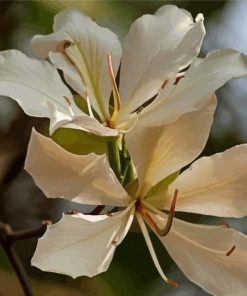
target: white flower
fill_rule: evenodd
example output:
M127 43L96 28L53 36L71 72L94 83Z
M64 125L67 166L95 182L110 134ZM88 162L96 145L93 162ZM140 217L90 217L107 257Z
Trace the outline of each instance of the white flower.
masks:
M247 261L247 238L237 231L223 226L214 226L194 225L172 217L177 197L177 210L220 216L239 217L247 214L246 184L247 170L245 163L247 155L247 145L241 145L210 157L204 157L194 162L191 167L172 181L171 175L190 163L202 150L208 136L216 104L214 95L203 109L184 115L174 123L160 127L145 128L139 125L127 134L129 151L135 165L139 179L139 187L135 194L128 194L119 182L110 167L105 155L90 154L86 156L74 155L64 150L51 140L33 131L28 151L25 167L31 174L37 184L49 198L63 197L76 202L101 205L109 205L126 208L114 213L104 215L64 214L59 222L50 226L44 236L40 239L31 263L43 270L66 274L75 277L85 275L91 277L108 269L116 247L125 237L135 216L138 221L154 263L159 273L166 282L176 286L175 282L166 277L161 268L152 245L146 225L153 230L169 253L188 278L214 295L229 295L244 296L246 291ZM150 195L153 186L170 177L169 186ZM161 208L169 208L170 214L162 213Z
M107 29L99 26L89 17L74 9L68 9L61 12L54 19L54 33L46 36L36 35L31 42L35 52L44 58L49 57L52 63L62 70L66 81L77 92L83 97L88 96L93 108L97 113L102 123L112 128L125 132L135 125L137 117L141 125L150 126L162 125L174 121L187 112L198 110L206 104L216 89L220 87L230 79L242 76L247 74L247 58L233 50L222 50L213 52L200 62L194 58L198 55L205 32L202 14L197 15L195 23L190 13L173 5L164 5L153 15L145 15L136 20L131 26L122 46L114 33ZM114 95L114 112L109 112L109 101L112 90ZM121 62L119 92L114 77L119 68ZM179 72L191 64L190 70L183 73ZM181 76L185 76L177 86L177 82Z
M44 58L49 57L54 66L51 66L48 62L31 59L18 51L12 50L0 53L0 94L12 97L19 103L26 113L33 116L46 117L50 118L50 133L61 127L82 129L103 136L117 136L119 132L129 131L138 122L143 126L155 126L171 123L187 112L198 110L206 105L213 93L226 82L230 79L247 75L247 62L245 56L233 50L228 49L211 52L205 59L197 59L205 32L202 14L197 15L195 22L188 12L173 5L164 5L153 15L144 15L133 23L122 45L115 34L109 30L98 25L89 17L74 9L68 9L61 12L54 19L54 33L46 36L35 36L32 41L34 51ZM66 81L88 104L88 114L83 113L76 105L70 91L62 82L54 67L62 70ZM119 92L115 79L121 61ZM112 91L114 98L114 109L110 110L109 102ZM190 69L184 73L180 72L190 65ZM95 111L99 115L94 118Z

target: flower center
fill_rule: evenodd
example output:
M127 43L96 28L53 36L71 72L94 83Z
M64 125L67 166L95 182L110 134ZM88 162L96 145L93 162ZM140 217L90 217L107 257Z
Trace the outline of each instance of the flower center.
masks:
M136 211L140 213L144 219L154 230L159 236L167 236L170 231L172 226L173 220L175 214L175 210L178 193L178 189L176 189L174 193L173 199L170 208L167 220L165 227L161 228L159 227L150 213L150 211L154 213L155 215L160 210L158 210L154 208L146 202L143 204L139 198L137 199L136 204Z

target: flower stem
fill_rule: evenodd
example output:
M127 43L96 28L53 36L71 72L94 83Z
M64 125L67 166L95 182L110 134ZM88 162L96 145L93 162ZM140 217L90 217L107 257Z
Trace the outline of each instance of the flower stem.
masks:
M107 143L108 147L108 157L110 165L118 179L121 183L122 178L121 169L121 163L118 144L118 139Z

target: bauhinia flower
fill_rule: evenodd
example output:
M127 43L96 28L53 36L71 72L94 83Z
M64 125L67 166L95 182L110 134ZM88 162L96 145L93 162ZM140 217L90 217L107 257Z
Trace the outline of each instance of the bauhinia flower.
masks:
M244 296L247 288L246 278L247 274L247 237L235 230L222 225L216 226L196 225L182 221L174 217L174 210L189 212L228 217L241 217L247 214L246 184L247 170L245 163L247 156L247 144L240 145L218 154L196 160L191 167L178 175L179 170L190 163L202 151L208 136L216 104L214 95L202 110L183 115L174 123L159 127L145 128L139 125L127 134L129 152L135 165L138 177L138 189L126 191L116 177L109 164L106 156L93 154L79 156L69 153L48 138L33 130L26 159L25 168L33 177L36 183L49 198L61 197L84 204L110 205L119 209L104 215L64 214L59 222L50 226L45 234L39 241L31 263L42 270L66 274L75 278L82 275L92 277L108 269L116 248L122 241L130 228L134 217L138 221L154 263L161 277L168 283L177 287L177 283L167 277L162 270L152 245L147 226L155 233L168 252L189 279L214 295L231 295ZM168 213L162 210L168 208Z
M245 57L233 50L223 50L212 52L202 61L195 60L199 52L205 32L203 17L200 13L194 21L190 13L173 5L164 5L153 15L145 15L136 20L132 25L122 45L115 34L109 30L98 25L89 17L74 9L68 9L61 12L54 19L54 33L46 36L37 35L32 39L33 50L43 58L49 57L52 63L63 71L65 80L75 91L90 102L101 123L109 127L125 132L132 128L138 120L142 125L151 126L166 124L176 120L184 113L197 110L206 105L213 93L227 81L232 78L247 75L247 63ZM115 76L119 69L121 61L119 91L115 80ZM190 65L190 69L184 73L184 69ZM112 92L114 101L109 100ZM178 83L182 76L185 77Z
M11 97L16 100L28 115L50 118L50 133L61 127L66 127L80 129L102 136L116 136L121 132L126 132L135 126L137 121L144 126L155 126L171 123L187 112L195 111L205 106L216 89L220 87L230 79L247 75L246 57L239 53L229 49L211 52L204 60L196 60L205 32L203 21L203 17L200 13L194 21L192 17L188 12L173 5L164 5L153 15L144 15L133 23L122 45L115 34L109 30L98 25L89 17L74 9L68 9L63 11L56 16L54 22L54 33L47 36L35 36L32 41L34 51L44 58L49 57L54 66L47 62L29 58L15 50L0 52L0 94ZM62 69L67 84L76 92L76 96L85 101L88 107L86 113L79 109L69 88L64 85L55 68ZM116 82L115 77L121 63L119 88ZM190 65L189 70L185 70Z

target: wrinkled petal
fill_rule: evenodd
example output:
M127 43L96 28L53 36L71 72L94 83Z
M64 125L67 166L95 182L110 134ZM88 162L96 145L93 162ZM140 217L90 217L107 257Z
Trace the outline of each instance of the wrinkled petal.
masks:
M51 198L62 197L80 203L101 205L124 206L128 204L130 198L117 179L114 173L110 167L106 155L97 155L93 153L86 155L76 155L68 152L62 148L49 138L45 137L33 130L29 145L25 164L25 168L32 176L36 184L42 189L46 196Z
M54 133L57 129L61 127L68 128L83 130L96 135L100 136L109 137L113 137L118 135L118 131L115 129L108 128L103 125L96 119L86 114L81 112L81 114L74 116L65 114L59 111L53 104L49 104L50 112L51 112L50 129L50 134Z
M129 113L133 111L155 95L165 80L177 74L181 69L190 64L192 60L196 57L200 49L201 43L205 33L202 16L200 14L195 24L192 17L188 12L173 5L165 5L158 10L154 15L145 15L136 20L132 25L124 41L120 75L120 95L122 100L124 112Z
M8 50L0 53L0 94L11 97L18 102L18 103L23 109L26 114L39 117L50 117L50 113L47 104L48 101L52 102L59 110L67 114L69 113L68 104L65 98L70 99L72 104L72 95L68 88L63 83L55 67L54 67L45 61L41 61L29 58L22 53L16 50Z
M58 55L53 55L51 60L60 68L65 72L65 78L75 90L80 91L83 89L77 86L83 83L87 91L93 107L102 119L109 118L109 112L108 108L111 89L111 82L108 73L107 54L111 54L113 62L114 73L117 73L121 56L121 45L116 35L108 29L98 26L91 18L74 9L66 9L58 14L55 18L54 23L54 33L46 36L39 35L34 37L32 41L33 50L43 57L47 57L50 51L64 53L74 65L76 67L76 71L71 70L71 66L65 59ZM73 44L65 49L63 45L66 40ZM79 93L84 97L84 93Z
M241 77L247 74L247 57L244 55L231 49L224 49L211 52L205 59L200 59L195 61L187 72L184 73L185 77L180 80L176 86L172 84L165 86L163 90L160 91L158 96L153 103L143 110L142 114L142 124L149 126L164 124L174 121L182 115L188 112L199 110L201 108L208 102L209 96L231 79Z
M247 145L243 144L243 145L236 146L222 153L216 154L210 157L203 157L196 161L169 186L168 193L172 198L172 193L175 188L179 189L179 196L177 203L176 210L217 216L230 217L241 217L247 215L247 169L246 165L247 157Z
M247 247L247 237L236 230L220 226L213 226L195 225L175 219L171 230L168 235L163 237L159 236L158 237L170 255L188 278L211 294L218 296L224 295L226 296L230 295L243 296L246 294L247 284L246 280L247 274L247 259L246 255ZM161 217L156 216L156 219L160 226L166 224L166 218L162 219Z
M39 241L34 255L32 259L32 264L42 270L64 274L71 276L75 278L82 275L92 277L107 270L111 262L117 245L119 245L126 235L131 225L133 218L134 207L132 206L121 212L114 214L110 217L106 215L100 215L96 216L79 214L73 215L64 215L62 219L56 224L49 226L44 236Z
M138 124L132 131L126 134L126 144L131 156L137 170L139 181L139 186L142 187L142 195L145 195L150 188L163 179L173 173L179 170L183 167L188 164L200 154L207 140L211 126L216 105L216 99L214 95L208 104L201 110L184 115L174 123L161 127L146 128L141 126L141 120Z

